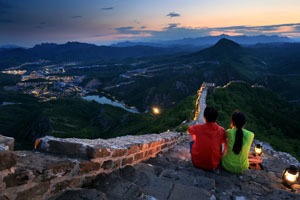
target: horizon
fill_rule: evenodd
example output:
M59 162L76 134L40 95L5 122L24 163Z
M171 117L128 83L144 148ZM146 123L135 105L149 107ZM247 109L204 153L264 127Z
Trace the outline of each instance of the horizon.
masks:
M46 43L56 43L61 44L71 41L101 45L109 45L115 43L127 41L138 42L149 42L157 40L177 40L185 38L194 38L208 36L215 36L223 34L234 36L245 35L249 36L266 35L276 35L300 41L300 18L298 14L300 7L300 1L288 0L284 1L272 0L244 2L237 0L229 0L225 2L218 0L211 2L200 0L190 0L183 2L179 0L167 0L163 2L157 0L151 1L128 0L124 1L118 0L107 1L103 0L92 0L88 1L78 0L63 0L57 3L50 0L39 1L35 0L29 0L25 2L17 0L8 1L0 0L0 45L16 45L26 47L31 47L37 44Z
M57 42L47 42L47 41L35 44L34 44L31 46L23 46L16 44L0 44L0 48L10 48L10 46L18 48L22 48L29 49L34 47L38 45L48 44L63 45L69 43L74 43L89 44L99 46L109 46L116 45L120 43L127 42L137 43L137 45L139 45L138 43L149 43L156 44L160 42L164 42L180 40L187 39L194 39L208 37L220 37L220 38L216 43L221 39L225 38L225 39L234 40L231 38L226 38L227 37L253 37L266 36L270 37L272 36L285 38L283 36L275 35L254 35L256 36L242 35L234 36L223 34L219 34L221 35L210 36L210 35L198 37L190 38L181 38L174 40L164 40L142 41L134 40L114 41L110 42L112 43L102 44L98 44L90 42L73 41ZM286 37L292 40L291 42L298 43L300 42L300 39L298 39ZM241 44L243 43L238 43L238 42L236 43Z

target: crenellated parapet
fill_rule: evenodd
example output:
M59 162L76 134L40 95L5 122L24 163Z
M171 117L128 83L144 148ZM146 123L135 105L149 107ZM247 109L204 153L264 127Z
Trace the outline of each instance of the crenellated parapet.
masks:
M133 165L135 164L156 156L160 151L166 151L183 140L183 133L173 132L165 132L160 134L151 134L136 136L131 136L131 135L107 139L89 139L67 138L66 139L47 136L40 139L41 141L37 149L42 152L67 156L71 158L77 158L86 159L96 163L99 163L101 167L99 172L110 172L115 169L129 165Z
M3 136L0 137L0 144L4 147L0 151L0 161L0 199L47 199L67 189L78 188L90 183L100 174L106 174L129 165L135 165L156 156L160 152L165 152L187 138L186 134L175 132L165 132L158 134L152 134L136 136L125 136L108 139L91 139L65 138L65 139L48 136L38 139L40 140L35 151L12 151L14 140Z

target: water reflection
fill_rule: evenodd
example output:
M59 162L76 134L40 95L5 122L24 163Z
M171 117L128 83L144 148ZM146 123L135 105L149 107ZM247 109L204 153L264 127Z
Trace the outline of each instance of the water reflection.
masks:
M95 101L101 104L107 104L118 107L125 109L127 111L128 111L132 113L139 113L137 109L135 108L129 108L125 105L121 103L113 101L107 98L102 96L102 97L95 95L88 95L90 96L81 97L84 99L90 101L94 100Z

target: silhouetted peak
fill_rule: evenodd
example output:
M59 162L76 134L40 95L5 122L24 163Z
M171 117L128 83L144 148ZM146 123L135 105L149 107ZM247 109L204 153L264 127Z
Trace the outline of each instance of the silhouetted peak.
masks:
M74 41L70 42L70 41L66 43L61 45L62 46L66 47L79 48L83 48L96 47L96 45L87 43L83 43Z
M237 43L231 40L224 38L221 39L212 47L217 48L223 48L221 49L225 48L232 49L238 49L242 47Z
M38 44L33 47L33 48L37 49L38 48L52 48L57 46L57 44L53 43L40 43L42 44Z

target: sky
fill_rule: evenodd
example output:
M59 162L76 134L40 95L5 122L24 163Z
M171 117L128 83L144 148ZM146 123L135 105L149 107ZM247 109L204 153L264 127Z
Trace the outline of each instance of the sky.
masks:
M276 35L289 37L300 41L300 0L294 0L174 0L0 0L0 45L12 44L27 47L31 47L37 44L48 42L53 43L65 43L69 41L75 41L91 43L99 45L107 45L123 41L147 41L170 40L225 34L230 35Z

